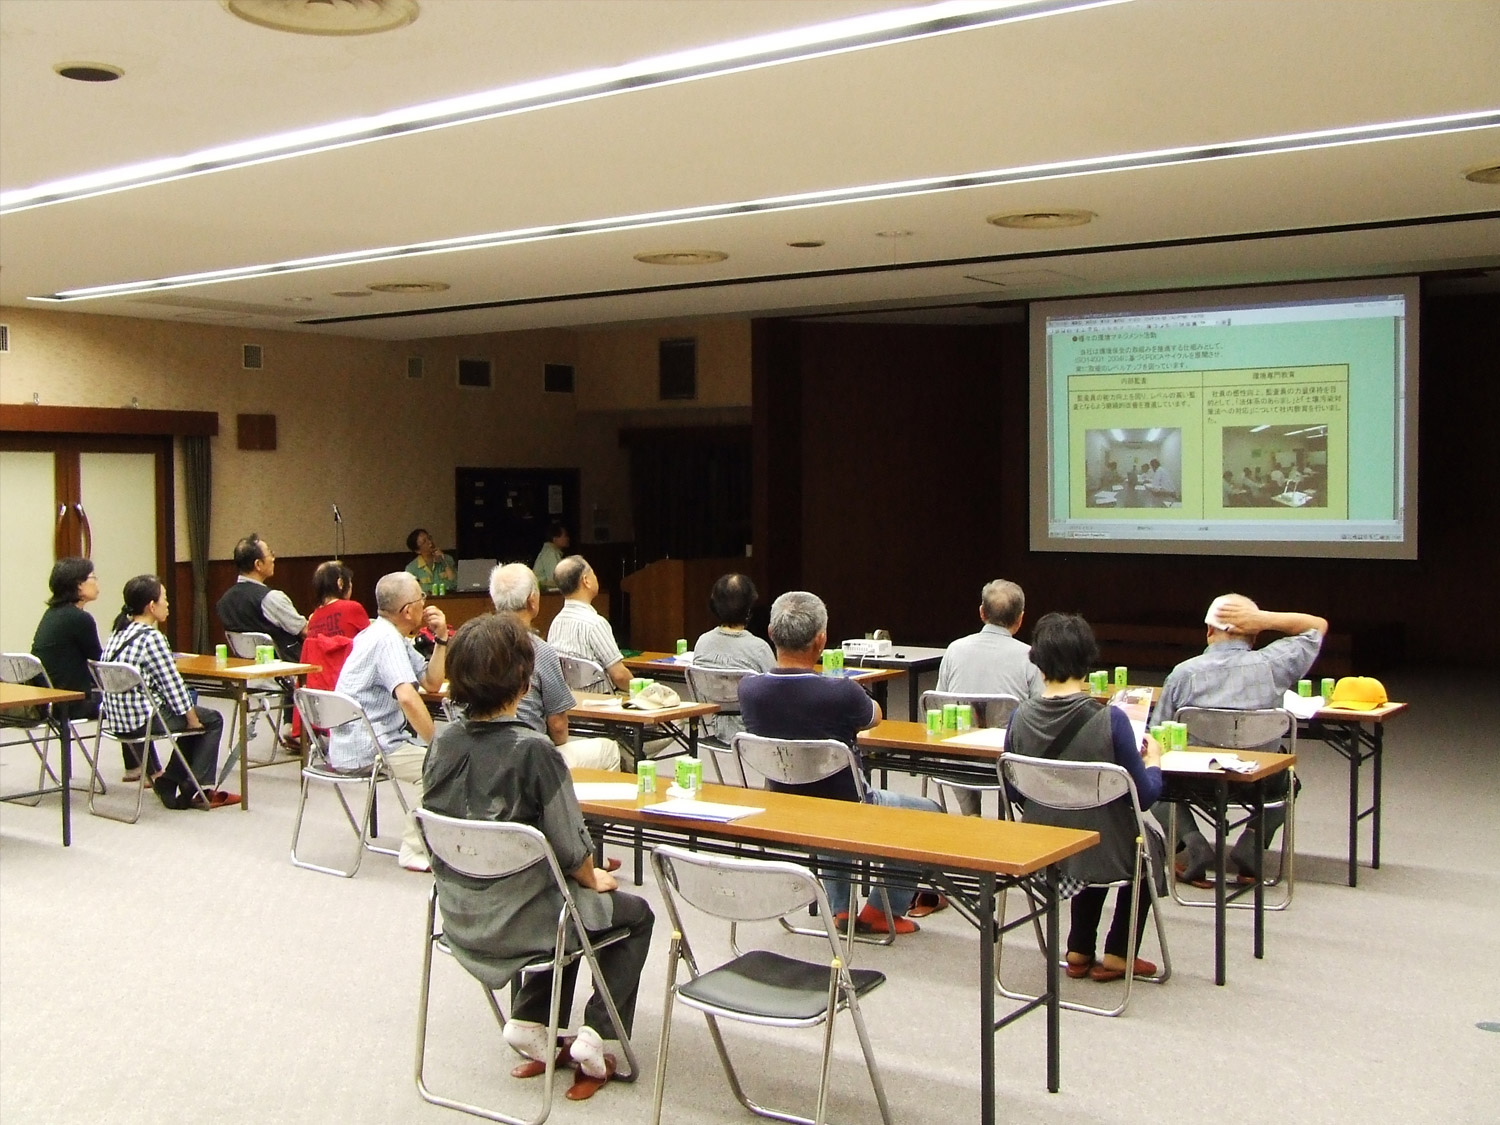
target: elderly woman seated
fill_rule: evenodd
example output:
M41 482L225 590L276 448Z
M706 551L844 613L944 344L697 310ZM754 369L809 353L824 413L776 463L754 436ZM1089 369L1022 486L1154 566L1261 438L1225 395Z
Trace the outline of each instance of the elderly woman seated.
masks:
M654 915L644 899L619 891L614 877L594 865L591 843L565 763L548 739L517 718L517 706L527 691L535 662L528 630L510 613L476 617L457 631L448 647L449 699L466 709L466 717L439 732L428 751L424 769L424 807L445 815L468 819L518 822L539 828L574 885L570 890L586 929L591 933L626 927L630 936L598 951L598 964L629 1035L641 971L649 950ZM516 976L516 969L553 945L562 897L549 873L533 867L498 880L477 880L454 873L433 856L445 934L458 960L489 988L512 984L512 1012L503 1032L507 1044L530 1061L513 1072L519 1076L535 1075L557 1045L546 1041L550 1009L551 973ZM568 1053L580 1072L567 1096L574 1100L588 1098L614 1075L616 1056L606 1052L606 1041L619 1039L597 985ZM565 970L561 987L562 1023L569 1022L577 961Z

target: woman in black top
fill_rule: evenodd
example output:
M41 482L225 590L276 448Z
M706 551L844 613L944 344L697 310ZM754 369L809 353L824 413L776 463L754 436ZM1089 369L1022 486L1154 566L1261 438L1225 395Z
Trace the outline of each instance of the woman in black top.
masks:
M35 633L31 650L40 660L55 688L85 692L89 697L83 701L61 706L69 709L69 718L97 718L98 702L87 666L87 661L100 659L102 650L94 617L82 607L99 598L99 586L92 562L87 558L69 557L60 559L54 564L49 579L51 595Z

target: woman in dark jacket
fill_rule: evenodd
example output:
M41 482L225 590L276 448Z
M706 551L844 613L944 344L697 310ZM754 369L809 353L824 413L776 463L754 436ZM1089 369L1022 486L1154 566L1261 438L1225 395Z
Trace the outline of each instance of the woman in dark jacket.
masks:
M67 705L69 718L90 719L97 717L98 703L86 662L100 659L102 649L95 620L83 607L99 597L99 586L92 562L87 558L68 557L57 560L49 577L50 598L34 635L31 651L41 662L54 688L86 692L87 700Z

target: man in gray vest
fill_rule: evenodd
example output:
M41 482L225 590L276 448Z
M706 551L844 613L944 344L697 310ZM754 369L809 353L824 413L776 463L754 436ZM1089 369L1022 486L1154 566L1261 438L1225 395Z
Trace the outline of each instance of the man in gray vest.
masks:
M267 587L265 581L274 574L276 557L267 544L254 532L236 544L232 558L239 573L237 580L218 601L216 609L225 632L261 632L270 636L280 659L295 662L299 660L308 620L297 612L290 599L284 592Z

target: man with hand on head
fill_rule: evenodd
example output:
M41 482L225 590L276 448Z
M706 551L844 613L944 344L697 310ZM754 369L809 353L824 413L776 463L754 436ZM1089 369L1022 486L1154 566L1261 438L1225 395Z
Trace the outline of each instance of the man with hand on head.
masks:
M1305 613L1264 611L1242 594L1226 594L1213 600L1205 617L1207 647L1204 652L1177 665L1166 679L1151 722L1175 721L1181 709L1188 707L1252 710L1281 707L1284 693L1305 676L1317 657L1329 625L1325 618ZM1186 803L1178 805L1178 849L1185 852L1178 862L1178 877L1201 887L1214 854ZM1247 826L1228 857L1243 881L1255 881L1261 871L1261 854L1285 819L1284 809L1266 810L1267 839L1258 845L1254 825ZM1286 773L1268 784L1267 799L1279 800L1286 794ZM1257 650L1254 645L1262 629L1286 635ZM1156 814L1165 827L1167 810L1159 803ZM1248 749L1278 749L1277 743Z
M280 661L298 662L308 620L298 613L287 594L266 585L266 580L274 575L276 557L264 540L253 532L236 544L232 557L238 572L237 581L220 597L216 609L223 628L229 632L261 632L270 636Z
M384 575L376 585L377 618L356 636L338 678L336 691L354 698L366 712L392 776L412 786L416 794L409 807L421 805L423 763L436 726L419 691L439 691L445 678L445 655L449 632L444 613L435 607L427 607L418 579L404 571ZM336 769L366 769L374 763L376 750L363 723L352 723L335 729L329 738L328 763ZM406 816L398 861L408 870L429 871L431 866L414 816ZM433 633L435 648L430 663L412 645L412 636L425 627Z
M596 573L582 556L572 554L559 562L554 571L555 583L565 599L563 606L550 625L547 640L560 653L594 661L604 670L607 680L590 686L590 690L609 692L611 688L622 691L628 690L631 676L608 622L592 606L600 588Z

